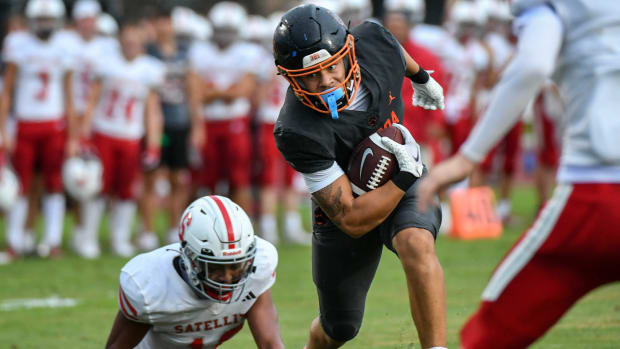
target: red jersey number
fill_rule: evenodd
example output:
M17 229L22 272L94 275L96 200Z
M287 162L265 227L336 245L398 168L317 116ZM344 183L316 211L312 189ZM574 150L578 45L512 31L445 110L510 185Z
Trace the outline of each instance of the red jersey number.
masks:
M42 101L46 99L48 95L49 89L49 85L50 77L48 72L44 71L42 71L37 75L41 83L41 86L39 90L36 94L35 97L38 101Z

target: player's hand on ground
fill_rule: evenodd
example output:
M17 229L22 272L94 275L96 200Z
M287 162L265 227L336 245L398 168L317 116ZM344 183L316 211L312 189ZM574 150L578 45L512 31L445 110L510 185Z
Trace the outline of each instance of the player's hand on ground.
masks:
M397 124L392 125L398 127L402 134L405 144L400 144L387 137L382 137L381 140L383 144L388 150L394 154L398 162L400 170L411 173L417 178L421 177L423 170L423 166L420 148L409 131L404 126Z
M464 179L472 173L476 164L458 152L457 154L438 164L431 169L428 175L423 178L417 187L418 210L423 213L429 207L434 205L434 198L438 191L444 188L448 185Z
M428 81L423 84L412 82L412 86L414 90L413 98L412 102L413 106L418 106L423 108L432 110L441 109L443 110L445 107L444 100L443 89L431 75Z

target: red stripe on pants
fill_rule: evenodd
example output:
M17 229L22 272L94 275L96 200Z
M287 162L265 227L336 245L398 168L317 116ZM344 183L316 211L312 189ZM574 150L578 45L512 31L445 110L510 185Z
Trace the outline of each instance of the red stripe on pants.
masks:
M494 300L484 300L478 309L464 326L461 332L461 344L463 348L524 348L542 336L578 300L587 293L600 285L620 280L620 208L620 184L574 184L565 202L556 206L559 214L554 224L548 224L549 215L543 211L533 226L504 259L493 276L488 289L496 277L501 278L513 256L524 251L532 252L524 265L506 280L503 288ZM566 186L559 186L545 210L552 206ZM544 241L538 248L532 247L531 239L541 235L545 236Z

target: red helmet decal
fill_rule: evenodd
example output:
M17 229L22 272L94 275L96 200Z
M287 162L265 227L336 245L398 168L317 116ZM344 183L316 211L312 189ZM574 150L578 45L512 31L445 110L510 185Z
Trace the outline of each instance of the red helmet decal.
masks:
M181 222L181 224L179 228L179 238L182 243L184 240L184 236L186 228L190 226L192 219L191 211L186 213Z

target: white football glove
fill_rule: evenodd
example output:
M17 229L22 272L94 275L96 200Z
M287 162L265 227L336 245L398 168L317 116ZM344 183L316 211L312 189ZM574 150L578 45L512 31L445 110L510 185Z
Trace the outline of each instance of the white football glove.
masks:
M414 92L412 102L413 106L418 106L423 108L432 110L441 109L443 110L445 107L444 101L443 88L434 80L432 76L429 76L429 80L424 84L419 84L412 81L412 85Z
M382 137L381 140L383 144L388 150L394 154L398 162L400 170L411 173L417 178L422 176L424 166L422 160L421 152L419 146L407 128L399 124L393 124L393 126L398 127L402 134L405 142L405 144L400 144L387 137Z

